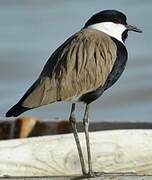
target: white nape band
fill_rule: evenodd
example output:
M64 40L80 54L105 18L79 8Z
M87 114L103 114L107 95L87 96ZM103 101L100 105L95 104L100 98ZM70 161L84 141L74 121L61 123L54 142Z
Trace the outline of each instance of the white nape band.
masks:
M103 23L99 23L88 26L88 28L90 28L98 30L103 32L107 34L112 37L113 37L118 40L124 44L123 40L122 39L122 33L128 28L124 27L126 26L122 24L118 24L111 22L101 22Z

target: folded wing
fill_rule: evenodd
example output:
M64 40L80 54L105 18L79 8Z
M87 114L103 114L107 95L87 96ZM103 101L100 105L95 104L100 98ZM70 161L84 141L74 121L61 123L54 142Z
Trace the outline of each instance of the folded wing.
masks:
M116 52L117 48L115 44L110 37L103 33L99 31L91 29L84 29L71 37L53 53L44 67L44 68L38 79L25 94L19 103L24 107L33 108L37 107L58 101L76 101L84 94L92 91L103 85L112 69L113 66L116 59Z

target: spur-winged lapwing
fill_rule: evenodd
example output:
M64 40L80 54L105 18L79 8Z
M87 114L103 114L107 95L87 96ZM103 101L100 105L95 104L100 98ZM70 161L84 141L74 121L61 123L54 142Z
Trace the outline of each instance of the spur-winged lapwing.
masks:
M25 111L59 101L68 101L72 102L72 106L69 120L75 139L78 151L83 174L89 176L93 175L91 157L89 137L88 131L89 121L88 122L90 102L92 102L102 95L104 91L113 85L118 79L122 73L126 65L128 52L125 46L125 41L128 35L128 31L133 31L141 33L142 31L134 26L128 25L126 16L121 12L114 10L104 10L94 15L88 20L83 28L68 39L51 55L38 78L34 83L27 91L18 103L9 110L6 114L7 117L19 115ZM76 120L74 115L75 103L82 102L86 105L83 120L84 129L86 141L88 160L88 172L86 168L76 126Z

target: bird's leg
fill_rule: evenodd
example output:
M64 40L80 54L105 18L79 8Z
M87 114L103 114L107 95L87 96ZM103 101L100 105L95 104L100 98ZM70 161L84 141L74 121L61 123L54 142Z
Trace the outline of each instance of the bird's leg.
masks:
M91 105L87 104L86 103L85 113L84 114L83 121L85 134L86 142L87 149L88 161L88 166L89 172L88 170L88 175L91 176L93 175L92 168L91 154L90 147L89 132L88 133L89 125L89 106Z
M80 160L82 171L82 172L85 176L87 173L86 169L83 155L79 139L77 130L76 125L76 121L74 113L75 107L75 103L73 103L71 108L70 119L69 117L69 122L71 126L74 136L77 147Z

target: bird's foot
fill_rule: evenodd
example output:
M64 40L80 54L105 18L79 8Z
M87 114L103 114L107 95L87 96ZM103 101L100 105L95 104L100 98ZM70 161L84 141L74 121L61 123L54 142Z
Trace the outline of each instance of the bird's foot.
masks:
M99 172L89 172L87 173L83 173L83 175L81 176L76 177L71 180L79 180L89 178L99 177L103 175L105 173Z
M79 179L92 178L96 177L100 177L103 173L99 172L89 172L87 173L82 173L84 174L80 177L79 178Z
M90 178L88 177L97 177L101 176L102 173L96 172L88 172L88 173L83 176Z

